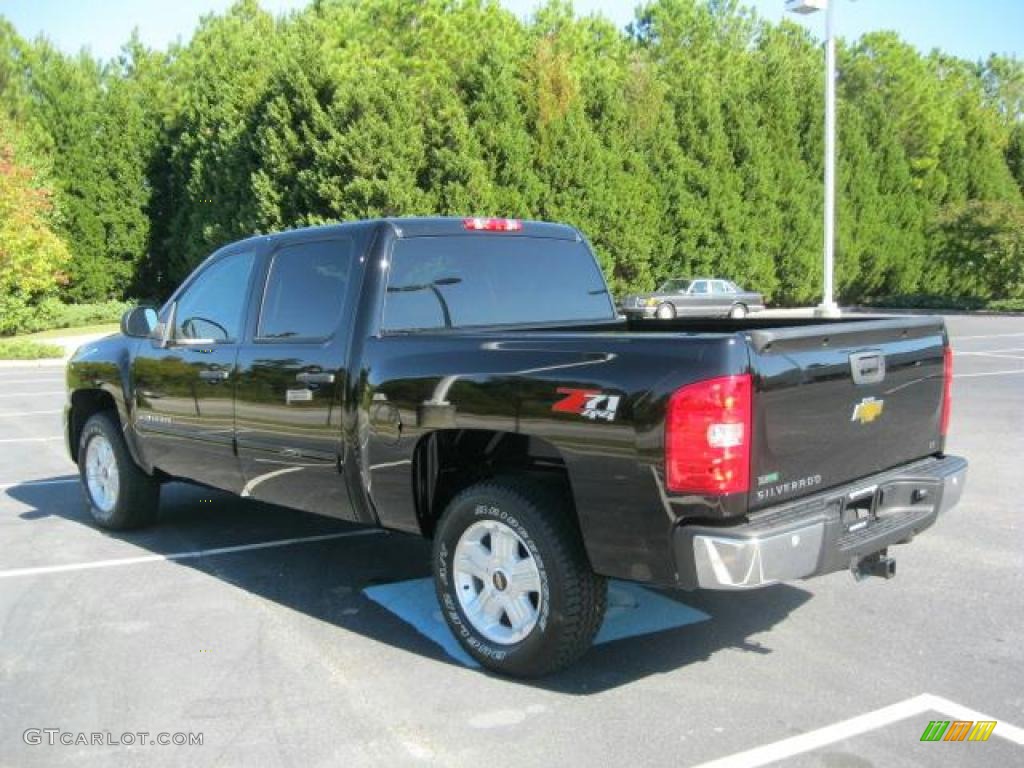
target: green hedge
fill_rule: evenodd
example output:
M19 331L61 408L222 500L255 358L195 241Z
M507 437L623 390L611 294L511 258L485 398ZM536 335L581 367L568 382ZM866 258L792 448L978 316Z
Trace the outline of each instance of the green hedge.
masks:
M123 314L134 302L113 300L95 303L65 304L55 299L47 299L34 306L16 300L17 296L0 298L0 337L55 329L76 327L104 323L117 323Z
M1010 312L1024 312L1024 299L1002 299L988 302L986 308L990 310Z
M0 339L0 360L29 360L53 358L63 358L64 350L60 345L40 343L21 339Z
M1024 299L1013 299L988 300L977 297L953 297L930 294L907 294L874 298L862 302L865 306L882 308L975 311L981 310L1013 312L1024 312Z

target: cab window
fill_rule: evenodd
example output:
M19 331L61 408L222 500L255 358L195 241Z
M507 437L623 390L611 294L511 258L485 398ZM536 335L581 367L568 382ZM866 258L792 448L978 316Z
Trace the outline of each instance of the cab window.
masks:
M257 336L262 340L288 339L323 340L334 334L339 323L348 289L353 249L352 241L346 238L302 243L283 247L274 254L269 273L263 299Z
M692 285L691 289L691 293L696 294L705 294L709 293L707 281L695 281Z
M481 237L441 236L401 239L394 245L383 313L383 328L390 332L485 326L610 320L615 313L600 270L584 242L526 237L485 236Z
M225 256L204 269L188 287L176 302L174 337L178 339L201 339L221 343L235 341L240 335L243 315L248 292L248 286L254 263L254 252L246 251Z

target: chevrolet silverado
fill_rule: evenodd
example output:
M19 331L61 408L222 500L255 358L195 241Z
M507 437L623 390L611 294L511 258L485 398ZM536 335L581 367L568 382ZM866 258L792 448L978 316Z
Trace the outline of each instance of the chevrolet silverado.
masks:
M930 317L811 319L726 318L653 321L620 318L588 242L571 226L509 219L395 218L290 231L233 242L208 257L160 309L139 306L124 315L121 333L81 347L68 364L67 440L96 523L119 530L155 521L162 482L178 478L308 512L431 538L432 570L442 614L460 642L483 666L511 676L539 676L567 666L585 652L604 619L607 577L670 588L741 590L848 569L856 576L893 576L889 546L908 542L959 501L967 462L944 452L950 412L951 355L943 320Z

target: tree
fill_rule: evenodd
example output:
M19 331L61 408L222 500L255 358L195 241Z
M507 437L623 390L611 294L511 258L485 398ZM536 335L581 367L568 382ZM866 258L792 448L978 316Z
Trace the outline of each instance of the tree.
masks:
M986 299L1024 298L1024 207L1010 203L985 201L972 201L947 207L936 221L933 235L934 253L942 267L946 280L945 285L948 292L955 296L971 296Z
M285 17L273 18L253 0L238 0L226 13L204 17L192 38L165 51L149 51L133 36L113 62L58 52L47 40L25 41L0 19L0 108L38 157L49 157L58 231L72 255L60 293L72 301L132 295L165 296L201 260L222 244L260 232L364 217L425 214L518 216L566 221L586 232L614 293L648 289L669 276L721 275L760 290L777 303L810 303L820 297L822 229L822 53L813 36L793 23L769 24L737 0L655 0L639 7L635 21L623 32L598 16L579 18L566 0L549 0L526 22L491 0L318 0ZM949 293L966 288L954 270L953 231L1011 231L1024 198L1024 69L1017 60L996 55L978 64L936 52L923 55L893 33L873 33L840 47L837 287L844 300L918 291ZM969 289L996 291L1007 273L1003 259L972 260L982 274ZM1009 254L1003 236L981 240Z
M12 333L20 327L24 318L43 299L53 295L66 276L69 253L64 243L54 230L55 215L52 191L46 186L39 162L25 146L23 133L7 118L0 115L0 333Z

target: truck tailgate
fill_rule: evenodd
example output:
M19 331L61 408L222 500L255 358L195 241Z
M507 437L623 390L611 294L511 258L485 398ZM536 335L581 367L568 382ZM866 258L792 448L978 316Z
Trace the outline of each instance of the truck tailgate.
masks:
M831 323L774 330L756 330L748 333L755 383L749 508L764 507L835 486L942 451L940 428L943 392L945 329L940 317L908 317Z

